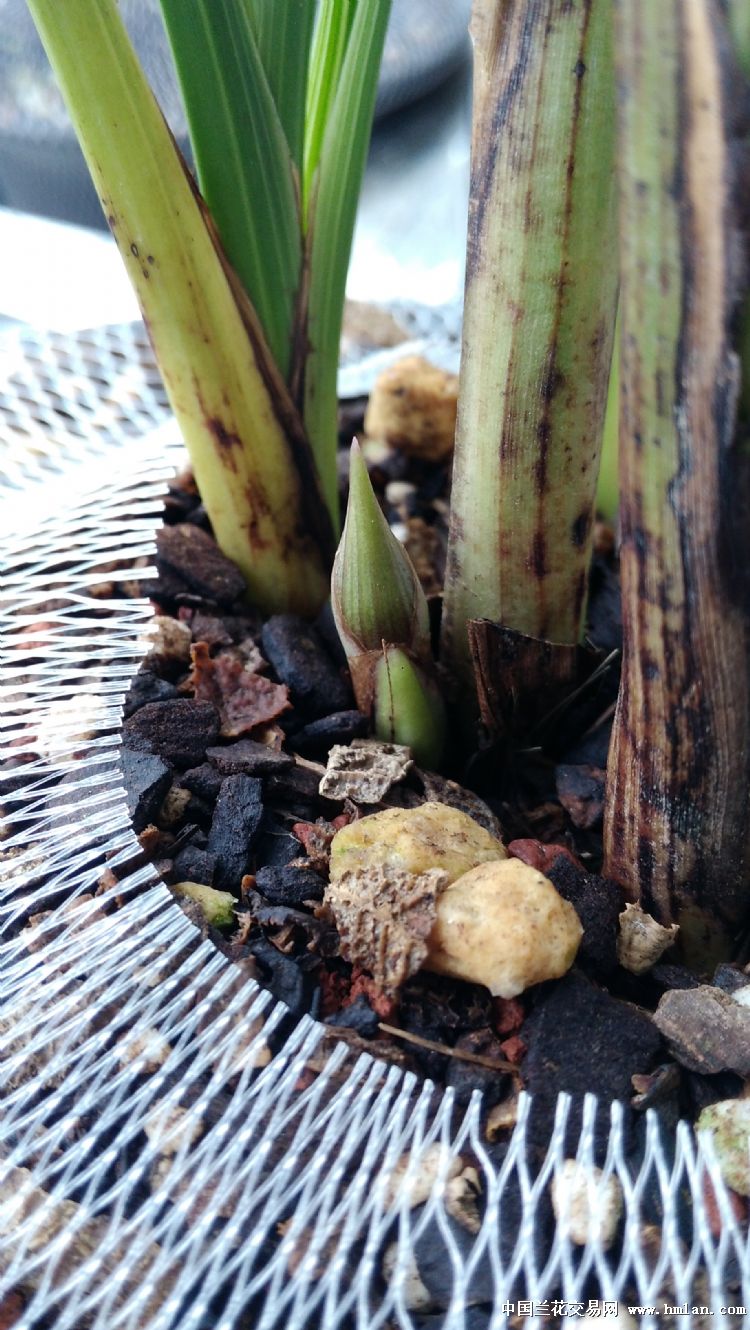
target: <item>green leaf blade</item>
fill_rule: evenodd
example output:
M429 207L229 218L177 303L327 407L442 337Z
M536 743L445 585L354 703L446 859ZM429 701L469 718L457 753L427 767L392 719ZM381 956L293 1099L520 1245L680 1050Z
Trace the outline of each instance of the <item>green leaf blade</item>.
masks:
M311 50L307 97L303 181L303 217L307 216L312 182L319 163L324 135L338 87L356 7L357 0L321 0Z
M302 263L298 198L289 146L262 61L246 5L226 0L197 0L187 7L182 0L159 0L183 94L200 187L217 226L225 250L254 304L274 359L286 380L290 371L294 322Z
M331 535L306 444L293 427L293 406L272 364L252 310L241 306L201 204L128 39L115 0L30 0L29 8L55 72L101 202L142 309L171 405L187 446L201 493L219 544L244 572L254 603L273 613L283 606L301 613L315 613L327 596L326 545Z
M335 523L338 503L335 458L338 353L347 274L361 183L367 158L381 58L392 0L358 0L334 101L329 112L311 192L307 252L309 279L302 397L303 416L331 514Z
M305 116L308 82L308 66L316 6L309 0L245 0L255 34L259 54L296 171L301 179L305 137Z

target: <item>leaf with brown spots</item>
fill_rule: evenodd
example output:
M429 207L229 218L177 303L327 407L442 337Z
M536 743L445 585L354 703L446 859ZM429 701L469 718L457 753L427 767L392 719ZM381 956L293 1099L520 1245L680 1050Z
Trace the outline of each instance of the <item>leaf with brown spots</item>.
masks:
M750 918L750 821L747 814L750 779L750 562L747 557L750 459L736 424L738 365L733 345L735 302L743 287L732 271L744 201L733 164L731 81L716 7L708 0L630 0L616 5L618 81L623 93L620 109L621 294L620 539L624 648L622 681L609 756L605 821L605 872L663 924L681 923L680 946L685 962L703 973L730 954Z
M237 737L274 720L291 706L287 686L273 682L251 669L237 649L221 651L215 658L211 658L207 644L198 641L191 649L193 667L188 681L197 701L211 701L219 712L221 720L221 735L225 738Z
M474 79L471 195L460 387L441 636L441 662L470 689L474 684L466 622L485 617L528 636L571 645L582 639L595 498L617 299L617 217L615 190L615 90L611 0L535 3L524 0L474 0Z

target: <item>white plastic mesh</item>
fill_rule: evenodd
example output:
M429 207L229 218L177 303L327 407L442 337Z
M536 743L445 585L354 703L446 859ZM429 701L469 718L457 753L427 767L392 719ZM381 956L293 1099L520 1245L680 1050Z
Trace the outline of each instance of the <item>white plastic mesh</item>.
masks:
M2 843L0 1013L0 1293L23 1292L22 1330L257 1328L499 1327L521 1323L531 1302L530 1325L575 1322L582 1313L627 1324L626 1305L701 1304L710 1307L712 1326L748 1321L720 1308L750 1303L750 1259L745 1231L736 1218L711 1157L683 1123L670 1143L651 1119L638 1166L629 1158L619 1105L613 1106L602 1179L593 1174L598 1105L589 1099L574 1154L589 1168L593 1214L609 1177L619 1178L624 1200L624 1236L607 1252L594 1224L586 1246L575 1246L550 1211L550 1182L572 1150L565 1132L569 1103L561 1098L546 1160L532 1170L525 1135L527 1100L504 1158L484 1140L480 1101L459 1114L450 1094L349 1049L308 1018L292 1027L285 1010L199 936L150 866L138 866L118 768L120 704L143 651L138 634L149 616L147 601L118 599L117 584L134 576L134 561L150 555L166 483L181 458L170 426L114 448L71 439L54 475L24 455L23 484L0 503L3 757L21 762L1 796L10 833ZM455 1223L445 1205L457 1155L478 1170L482 1220L474 1235ZM413 1253L430 1266L431 1303L414 1306ZM118 883L94 896L106 862L131 867ZM413 1206L414 1182L430 1163L434 1174L424 1205ZM711 1223L703 1199L711 1178L721 1223ZM635 1313L643 1325L701 1321ZM394 1167L407 1156L410 1164L399 1188L394 1186ZM21 457L17 441L5 446L9 468Z

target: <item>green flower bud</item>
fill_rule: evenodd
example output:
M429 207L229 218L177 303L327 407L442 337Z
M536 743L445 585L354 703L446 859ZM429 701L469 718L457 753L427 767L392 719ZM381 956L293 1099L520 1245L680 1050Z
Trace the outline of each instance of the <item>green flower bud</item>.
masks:
M407 552L392 532L375 496L361 451L355 439L351 449L349 497L345 525L334 563L332 578L332 608L338 632L349 660L370 651L380 651L383 642L405 646L415 657L427 660L430 656L429 618L426 597Z

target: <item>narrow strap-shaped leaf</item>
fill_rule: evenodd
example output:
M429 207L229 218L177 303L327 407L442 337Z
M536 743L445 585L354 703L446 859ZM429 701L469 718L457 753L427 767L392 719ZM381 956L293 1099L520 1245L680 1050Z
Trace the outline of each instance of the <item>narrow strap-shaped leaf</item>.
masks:
M303 189L303 215L306 219L312 183L319 162L323 139L331 108L335 99L356 8L357 0L320 0L311 53L307 95L307 109L304 154Z
M113 0L30 0L29 6L65 98L101 202L139 300L169 397L188 448L205 505L223 550L241 566L256 604L274 611L283 606L302 612L315 612L327 595L326 548L331 537L309 452L284 385L272 364L252 309L243 307L204 210L146 81Z
M745 75L750 79L750 6L746 0L726 0L728 24L735 52L739 63Z
M159 0L182 89L200 187L216 223L225 250L252 299L272 353L285 379L289 375L293 327L302 259L298 196L286 133L262 61L249 12L249 0ZM280 11L290 8L283 0L278 0Z
M305 134L305 113L307 94L308 67L315 12L315 0L244 0L253 24L259 53L295 167L301 179Z
M614 523L617 513L619 498L618 464L620 411L620 322L619 316L616 323L603 432L600 467L597 488L597 510L608 521Z
M302 340L305 365L300 377L304 419L333 521L337 522L337 484L335 454L337 423L337 367L345 287L360 188L368 151L383 46L392 0L358 0L334 101L326 123L318 166L311 191L307 245L307 267L308 279L306 335Z
M441 654L457 673L468 676L467 620L486 617L527 635L566 644L580 640L585 609L594 504L615 316L617 281L614 170L615 124L611 0L474 0L475 95L466 297L450 535Z
M750 232L750 124L748 120L750 116L750 26L750 3L746 0L725 0L727 7L727 18L730 37L737 63L745 82L744 88L733 94L733 101L745 110L740 111L741 122L736 130L745 140L744 149L737 154L744 163L744 227L746 234ZM750 293L746 292L744 305L739 322L737 348L741 363L741 410L746 430L750 427Z
M621 321L620 511L624 646L622 682L608 764L605 827L606 871L664 923L679 922L684 955L699 969L709 971L749 912L750 860L750 558L750 460L734 430L738 375L729 335L738 289L732 261L735 245L725 89L717 10L711 0L616 0L618 83L620 87Z

